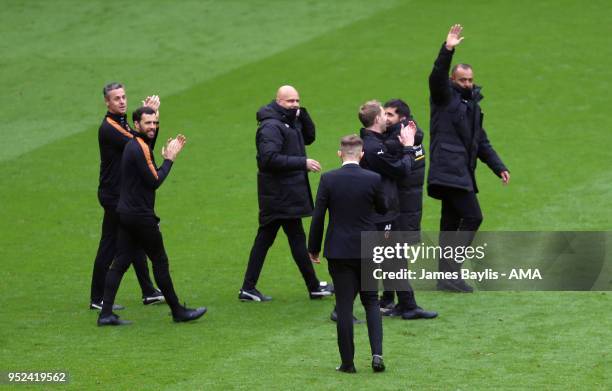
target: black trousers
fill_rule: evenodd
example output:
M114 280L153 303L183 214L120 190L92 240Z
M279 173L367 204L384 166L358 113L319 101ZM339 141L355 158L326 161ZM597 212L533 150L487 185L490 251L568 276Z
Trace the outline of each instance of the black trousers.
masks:
M398 306L401 310L406 311L417 308L417 304L415 298L414 291L408 280L385 280L383 282L384 291L382 296L382 300L389 301L394 301L394 295L396 292L398 299ZM383 269L386 271L399 271L402 266L406 266L407 262L392 261L383 263ZM397 231L397 222L391 222L389 223L380 223L376 224L378 231Z
M406 239L408 243L417 243L420 241L420 237L422 214L422 189L418 188L419 189L413 189L409 192L405 191L400 194L400 200L403 196L403 201L405 209L400 211L400 214L393 224L394 231L410 232L415 234ZM381 300L388 302L393 302L395 298L395 290L385 290L382 295ZM416 308L416 303L413 304Z
M106 277L102 311L100 316L106 316L112 314L112 306L123 275L137 254L143 250L152 262L154 278L173 312L180 308L178 298L175 292L169 271L168 258L164 247L162 235L159 229L159 220L155 217L148 217L125 215L120 215L120 220L117 251L117 258L111 265Z
M446 188L442 191L441 206L440 233L439 243L441 247L450 246L469 246L483 220L482 213L475 193L458 189ZM447 259L441 258L439 261L439 271L448 272L459 272L461 268L461 264L456 262L452 259Z
M414 184L407 188L399 189L400 210L400 214L396 221L398 231L421 231L422 209L422 184L418 185Z
M308 255L306 244L306 238L301 219L297 218L289 219L275 220L266 225L260 225L251 251L243 284L242 289L247 290L254 289L257 283L268 251L274 242L279 229L281 226L287 236L293 258L300 271L309 291L315 291L319 286L319 281L316 276L313 266Z
M105 280L108 269L115 258L117 254L117 239L119 228L119 216L113 207L105 207L102 225L102 232L100 241L93 268L91 287L91 294L90 298L92 302L100 302L103 296ZM155 288L151 280L144 251L140 250L134 257L133 262L134 269L141 289L143 297L155 294Z
M337 315L337 339L342 363L347 365L353 364L354 352L353 313L353 304L358 293L365 310L371 351L372 355L382 355L382 343L383 337L382 320L378 304L378 292L361 290L361 259L328 259L328 269L334 283Z

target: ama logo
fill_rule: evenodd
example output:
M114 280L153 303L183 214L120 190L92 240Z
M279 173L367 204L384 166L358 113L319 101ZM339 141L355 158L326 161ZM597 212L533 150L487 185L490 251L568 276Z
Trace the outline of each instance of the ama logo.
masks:
M525 279L532 280L537 279L541 280L542 278L539 269L535 268L536 269L512 269L508 278L509 279L521 280Z

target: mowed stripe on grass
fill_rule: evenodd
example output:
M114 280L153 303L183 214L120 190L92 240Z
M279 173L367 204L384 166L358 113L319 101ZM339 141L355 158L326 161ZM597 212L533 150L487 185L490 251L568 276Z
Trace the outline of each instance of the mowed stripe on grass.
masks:
M293 4L280 1L185 1L178 3L158 3L107 1L94 1L76 4L72 0L57 1L7 2L0 17L0 30L4 38L0 48L2 61L0 111L3 122L0 135L14 140L13 147L0 150L0 161L11 159L47 143L90 128L103 109L101 98L102 85L118 79L127 85L132 108L148 94L158 94L166 97L249 63L263 58L392 6L397 1L385 0L372 4L365 1L338 1L331 7L324 0Z

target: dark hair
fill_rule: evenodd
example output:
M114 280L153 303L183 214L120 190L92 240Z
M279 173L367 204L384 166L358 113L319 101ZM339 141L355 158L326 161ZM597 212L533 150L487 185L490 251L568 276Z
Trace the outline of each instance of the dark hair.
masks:
M373 125L377 116L381 115L381 105L379 101L375 100L372 100L365 103L360 107L358 115L359 119L364 127L369 127Z
M116 82L112 82L107 84L103 87L103 95L105 98L107 97L109 92L116 89L124 88L124 86L122 83Z
M456 72L458 68L461 68L467 70L472 69L472 66L468 64L464 63L459 63L455 65L454 65L451 70L451 75L452 75Z
M156 111L150 107L146 106L142 106L135 110L132 114L132 119L134 123L136 122L140 122L141 119L143 114L156 114Z
M411 118L411 111L407 103L400 99L391 99L384 104L384 108L394 108L399 116L400 118L404 116L407 120Z

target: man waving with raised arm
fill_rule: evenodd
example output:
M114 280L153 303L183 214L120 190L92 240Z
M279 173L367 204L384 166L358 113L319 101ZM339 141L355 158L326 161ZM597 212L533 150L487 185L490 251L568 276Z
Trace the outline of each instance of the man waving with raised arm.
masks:
M463 27L457 24L452 26L434 64L429 80L431 110L430 127L430 161L428 179L428 195L441 200L440 245L469 246L483 219L476 195L478 191L475 176L477 158L487 164L492 171L501 178L504 185L510 181L510 173L493 148L483 127L483 113L480 107L480 102L483 98L480 87L474 84L473 68L469 65L462 63L457 64L451 69L451 61L456 48L464 39L461 35ZM461 265L452 259L440 258L438 269L442 272L456 273L458 278L438 280L437 289L456 292L472 292L473 290L460 276ZM457 231L466 231L466 234L449 234Z

